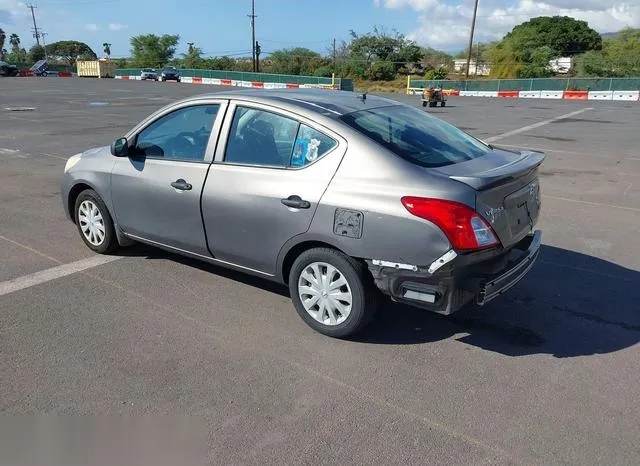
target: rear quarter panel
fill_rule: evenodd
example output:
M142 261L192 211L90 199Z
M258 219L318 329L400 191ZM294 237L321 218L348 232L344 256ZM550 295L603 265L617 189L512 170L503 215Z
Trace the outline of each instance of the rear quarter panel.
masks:
M450 249L450 243L442 231L432 223L411 215L400 202L403 196L433 197L455 200L473 207L475 203L475 193L471 188L438 175L431 175L428 169L418 167L396 156L367 138L345 129L350 133L348 137L348 149L339 168L321 200L308 232L295 239L294 244L287 244L288 249L303 241L323 241L336 247L352 257L383 260L414 265L428 265ZM337 209L353 210L362 213L361 235L357 237L346 236L334 231Z

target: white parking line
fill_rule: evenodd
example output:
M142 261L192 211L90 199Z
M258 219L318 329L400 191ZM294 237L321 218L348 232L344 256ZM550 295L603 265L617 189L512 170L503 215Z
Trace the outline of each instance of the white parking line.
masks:
M54 280L66 276L86 270L121 259L123 256L94 256L89 258L39 271L32 274L16 278L8 281L0 282L0 296Z
M529 125L513 130L494 136L484 139L485 142L490 143L514 135L518 134L547 125L556 121L572 117L593 109L594 108L586 108L576 111L546 120L541 121L537 123Z

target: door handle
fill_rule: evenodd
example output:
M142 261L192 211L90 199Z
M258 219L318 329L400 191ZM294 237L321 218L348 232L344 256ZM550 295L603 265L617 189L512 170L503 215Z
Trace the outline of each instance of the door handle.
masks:
M171 183L171 186L176 189L185 191L186 190L190 190L192 189L192 185L188 183L183 179L179 179L174 182Z
M288 207L300 209L308 209L311 207L311 203L305 200L302 200L298 195L292 195L287 198L281 200L282 204Z

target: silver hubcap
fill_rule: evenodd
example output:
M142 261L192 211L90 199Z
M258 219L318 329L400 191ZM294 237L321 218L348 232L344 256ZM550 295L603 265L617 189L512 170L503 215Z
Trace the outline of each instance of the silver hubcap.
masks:
M91 200L85 200L80 205L78 211L78 219L82 233L87 240L94 246L99 246L103 243L105 236L105 227L103 218L97 206Z
M298 293L305 310L317 321L325 325L337 325L343 323L348 317L351 311L353 299L349 285L346 279L340 271L332 265L321 262L315 262L305 267L300 275L298 283Z

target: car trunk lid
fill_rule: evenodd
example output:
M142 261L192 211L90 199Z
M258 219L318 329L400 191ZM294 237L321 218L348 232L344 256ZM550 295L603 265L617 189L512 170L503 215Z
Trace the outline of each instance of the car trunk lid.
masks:
M469 161L438 168L436 170L452 179L468 185L476 190L476 210L491 226L505 248L512 246L529 234L538 220L540 208L540 196L537 169L546 156L542 153L531 151L515 151L493 148L493 150L484 156Z

